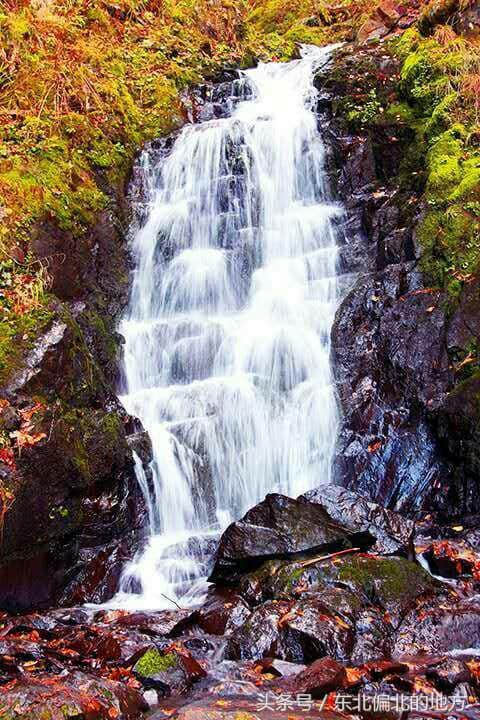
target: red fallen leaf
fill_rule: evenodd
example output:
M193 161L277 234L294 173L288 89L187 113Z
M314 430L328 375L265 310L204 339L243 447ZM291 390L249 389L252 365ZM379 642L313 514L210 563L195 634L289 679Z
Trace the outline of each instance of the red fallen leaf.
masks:
M413 296L427 294L431 294L435 292L435 288L423 288L425 289L420 289L409 292L400 298L400 301L404 301L408 298Z
M115 720L115 718L118 718L119 714L119 710L112 706L112 707L109 708L108 713L107 712L109 718L112 718L112 720Z
M303 613L301 611L295 610L291 610L280 617L277 624L278 627L281 628L291 620L293 620L297 617L302 615Z
M13 450L10 448L0 448L0 462L4 464L12 469L15 467L15 458Z
M45 406L43 403L37 402L30 409L20 410L20 414L24 422L29 422L35 413L45 411Z
M126 685L131 688L137 689L141 687L141 683L134 677L132 675L127 681Z
M352 685L355 684L360 680L366 675L366 671L364 668L352 667L348 667L344 669L346 670L347 682Z
M378 440L370 444L367 449L369 453L373 453L377 451L378 449L382 447L382 441Z
M86 704L85 709L86 711L91 712L97 712L101 710L102 710L102 704L97 700L93 698L89 698Z

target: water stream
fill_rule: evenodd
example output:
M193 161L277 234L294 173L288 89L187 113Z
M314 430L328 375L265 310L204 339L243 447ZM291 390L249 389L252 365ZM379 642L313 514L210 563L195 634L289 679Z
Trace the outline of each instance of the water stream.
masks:
M329 49L305 48L301 59L288 63L262 64L239 75L223 105L228 116L185 127L160 163L147 150L141 159L147 192L145 217L132 239L135 268L130 304L120 329L125 338L125 393L120 397L127 410L140 418L154 446L150 481L137 460L137 473L148 507L149 539L145 548L125 569L114 605L129 608L172 608L172 599L184 606L196 601L204 589L214 542L222 528L273 491L295 496L328 480L336 434L337 408L330 367L330 333L337 301L335 222L342 210L329 198L324 169L324 146L316 125L314 71L328 60Z

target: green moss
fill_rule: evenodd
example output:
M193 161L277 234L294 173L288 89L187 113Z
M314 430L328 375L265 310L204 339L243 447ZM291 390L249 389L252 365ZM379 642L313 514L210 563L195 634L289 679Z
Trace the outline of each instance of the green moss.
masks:
M352 127L359 127L372 124L377 117L382 107L381 103L378 98L376 89L372 88L369 92L367 97L364 102L357 104L347 112L347 120Z
M433 111L425 126L425 130L428 137L433 137L449 128L451 124L451 112L454 106L458 101L458 94L454 92L447 94L438 104Z
M422 269L431 283L437 286L445 288L450 295L457 297L462 287L461 278L477 270L480 260L479 225L469 212L465 210L462 204L449 205L447 210L433 210L427 213L417 230L417 236L423 250L421 261Z
M427 155L427 163L428 175L426 189L427 202L431 209L424 217L417 230L417 236L423 249L422 268L431 283L445 288L452 297L458 296L462 286L461 279L475 272L480 264L480 206L477 202L480 198L480 156L475 154L469 156L463 140L466 134L462 125L455 125L448 131L443 133L433 144Z
M134 667L134 672L144 677L151 677L159 673L164 672L178 665L178 656L173 652L162 655L158 650L151 648L138 660Z
M432 586L432 580L421 567L403 558L374 558L355 557L342 563L338 572L338 579L353 586L368 596L374 595L385 602L395 601L413 594L418 595Z
M66 720L78 718L79 714L81 715L82 712L80 707L76 705L69 705L65 704L61 706L60 710L63 716Z
M406 58L401 71L401 87L403 93L416 109L424 114L433 111L437 100L435 89L433 85L434 73L431 63L424 49L410 53Z
M389 123L400 123L402 124L411 125L415 123L416 117L412 108L406 102L396 102L387 106L387 107L383 116L383 121Z
M450 195L449 200L454 201L471 201L477 204L480 200L480 157L476 157L467 162L463 163L461 177L460 181L455 189ZM480 206L471 205L470 209L476 213L474 214L480 215L478 211Z
M57 432L61 441L64 445L64 455L67 468L70 463L75 470L79 480L87 485L108 469L116 455L125 444L123 425L120 416L114 412L106 413L85 408L66 408L57 422ZM106 458L108 463L106 469L104 463Z
M445 201L449 195L460 181L462 176L462 171L461 166L463 151L462 143L454 137L452 133L446 132L433 145L427 156L427 163L429 170L427 185L427 193L431 198L434 197Z

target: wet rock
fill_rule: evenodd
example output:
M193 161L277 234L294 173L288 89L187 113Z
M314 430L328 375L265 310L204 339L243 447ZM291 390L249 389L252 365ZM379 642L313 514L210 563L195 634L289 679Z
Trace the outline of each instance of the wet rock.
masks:
M301 599L306 593L318 595L331 614L338 614L348 623L354 623L360 612L371 605L388 613L389 622L398 623L405 612L423 596L434 596L438 589L438 584L417 564L400 557L381 557L356 553L352 553L331 559L320 556L317 560L279 564L274 573L265 572L263 567L253 574L263 579L262 599L276 598L289 599Z
M393 645L393 629L390 623L385 618L385 613L375 608L366 608L356 616L355 629L355 638L353 647L350 656L350 661L356 665L378 661L391 656Z
M307 596L299 601L281 621L281 637L283 658L290 661L307 663L327 655L341 661L345 661L350 657L354 642L354 627L352 623L339 616L332 613L330 608L321 601L321 597Z
M337 315L332 336L337 372L345 414L335 465L339 482L386 507L413 514L424 507L446 507L455 491L451 486L449 467L426 415L444 400L451 380L448 358L445 347L445 318L441 305L442 299L436 291L422 289L412 266L389 266L380 274L362 277L344 301Z
M474 549L466 542L461 539L437 540L429 541L424 545L419 537L417 540L417 553L421 553L422 557L426 560L431 571L435 575L450 579L469 578L474 578L477 582L480 578L480 555L478 551ZM418 545L420 541L422 544Z
M295 695L302 694L306 694L310 695L314 698L321 698L326 694L330 692L344 687L347 677L345 668L330 657L325 657L314 662L298 674L283 681L279 686L282 690L287 691Z
M354 546L365 548L373 545L374 539L368 532L352 532L333 520L322 506L302 501L298 501L279 495L269 494L264 501L250 510L241 521L234 523L228 527L221 539L210 580L214 582L225 581L231 583L247 570L257 567L268 558L276 556L284 557L308 551L313 552L339 550Z
M296 663L274 659L267 659L262 663L263 671L278 676L285 677L296 676L307 668L305 667L307 666Z
M423 652L432 655L450 651L461 651L476 647L480 641L480 607L474 602L466 600L460 601L454 597L444 598L442 603L429 601L407 613L398 628L392 656L413 655Z
M59 347L64 340L67 329L67 324L58 320L53 322L51 326L42 336L38 338L35 346L27 357L23 366L11 379L7 388L7 393L13 393L17 390L24 387L31 379L42 372L44 366L55 361L59 354Z
M51 605L53 600L73 604L90 600L100 602L110 598L115 592L122 566L135 550L143 515L141 495L134 473L132 457L127 445L124 417L115 403L110 412L91 408L79 408L64 412L54 405L39 412L38 432L45 435L38 443L24 449L17 463L18 475L15 493L15 502L5 518L3 542L0 548L0 606L16 612ZM40 468L45 479L39 492L38 473Z
M316 489L308 492L303 497L308 501L323 506L332 519L340 523L351 532L369 532L377 540L370 550L386 555L393 554L408 555L412 550L412 542L414 526L412 522L376 504L369 501L357 494L334 485L323 485Z
M210 594L206 601L197 612L198 624L202 630L208 634L217 635L229 635L246 621L251 612L249 607L241 597L227 590L217 591Z
M229 659L240 660L246 659L250 660L268 657L278 657L282 659L291 659L284 656L281 645L279 622L292 608L293 603L272 601L259 607L240 628L233 632L227 643L224 656Z
M127 437L127 443L132 450L140 459L146 468L152 459L152 447L150 438L144 430L140 432L135 432Z
M469 669L465 662L460 659L451 657L443 659L439 664L427 669L426 673L426 677L431 680L437 689L442 692L449 694L461 683L465 683L469 682L471 678L471 674Z
M343 164L339 181L339 190L341 194L356 194L368 188L376 181L375 162L372 144L370 138L363 136L357 137L348 137L342 139Z
M308 596L296 602L272 601L257 608L243 625L232 633L226 647L226 657L233 659L257 659L272 657L295 663L307 663L324 656L329 655L341 660L347 660L352 650L354 639L354 630L353 623L336 614L316 596Z
M477 373L457 385L448 395L436 414L436 425L438 434L448 453L448 457L454 464L451 484L456 491L453 497L456 512L452 513L456 518L468 512L478 512L478 474L480 467L480 449L479 412L477 398L480 392L480 375Z
M119 610L112 610L114 611L101 612L96 616L95 620L106 624L123 628L134 629L145 634L153 637L157 636L174 637L194 621L197 616L189 610L170 610L151 612L135 612Z
M105 720L105 718L125 718L125 720L134 720L149 707L138 690L121 683L95 677L78 672L72 672L59 675L39 675L32 677L25 676L13 680L2 689L1 710L5 715L27 720L47 717L51 720L65 720L65 718L74 718L80 720Z
M185 653L178 653L173 649L167 652L161 652L153 645L136 663L133 669L133 673L146 688L155 690L164 696L184 694L192 685L196 681L205 676L205 672L193 657Z
M339 580L350 588L353 593L368 599L374 604L388 613L389 621L396 626L404 613L417 603L418 599L424 596L433 596L437 590L437 583L418 565L401 558L392 557L384 558L355 556L338 564L336 575Z

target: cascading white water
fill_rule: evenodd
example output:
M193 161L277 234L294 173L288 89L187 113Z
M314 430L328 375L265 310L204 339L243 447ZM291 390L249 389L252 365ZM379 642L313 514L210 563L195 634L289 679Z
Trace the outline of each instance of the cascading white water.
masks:
M328 480L336 435L337 409L329 359L329 338L337 301L336 256L334 220L342 210L328 199L323 166L324 150L313 109L316 95L312 80L316 68L328 61L329 49L305 48L301 59L286 64L268 63L243 73L233 87L230 116L185 127L158 168L152 167L148 153L143 156L149 191L147 220L134 236L133 249L136 263L130 307L120 329L125 338L126 394L121 398L127 410L141 419L153 445L152 480L150 486L138 461L137 473L147 501L150 530L148 545L125 570L115 606L157 609L192 602L205 581L212 540L223 527L273 491L295 496Z

